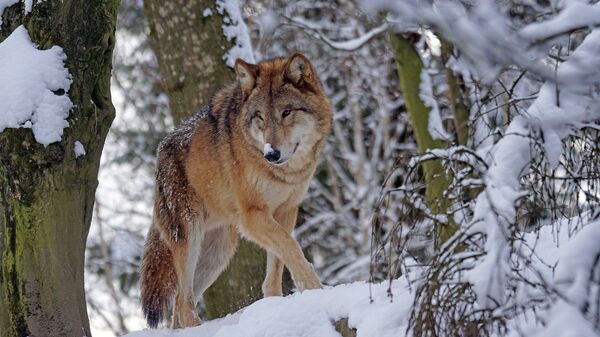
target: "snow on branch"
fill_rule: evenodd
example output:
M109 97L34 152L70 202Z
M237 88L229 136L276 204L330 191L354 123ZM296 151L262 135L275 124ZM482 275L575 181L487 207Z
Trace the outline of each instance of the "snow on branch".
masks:
M311 32L314 37L324 42L332 48L335 49L345 51L353 51L359 49L375 37L387 31L389 26L386 22L377 27L370 30L364 34L356 38L344 41L336 41L331 39L320 31L319 26L306 20L296 17L293 18L285 16L283 17L291 24L305 29Z
M594 300L588 294L594 293L590 289L593 278L592 272L598 267L600 260L600 221L596 220L583 227L560 251L559 263L556 270L555 285L562 294L549 311L546 327L537 333L535 337L565 336L576 332L577 336L587 336L592 337L597 336L597 332L589 321L585 319L581 313L591 306L589 302Z
M542 51L532 47L539 43L582 28L595 27L600 24L600 4L591 5L573 1L565 2L565 6L556 16L541 22L527 25L523 28L514 25L499 3L493 0L476 1L471 7L457 1L438 1L433 4L417 0L394 1L376 0L363 0L362 7L370 13L389 12L391 21L401 23L401 27L422 26L442 34L444 38L461 50L485 83L492 83L503 68L509 65L516 65L546 80L553 79L554 69L545 62L546 54Z
M594 90L589 87L600 78L600 60L597 56L600 52L600 30L595 30L587 36L582 44L564 64L559 67L556 77L571 76L573 72L580 71L579 66L585 67L595 80L582 81L581 86L587 87L587 92L581 87L568 87L558 91L555 83L546 82L541 88L539 96L529 108L526 115L516 117L507 128L505 135L492 149L493 160L488 171L484 177L486 188L477 198L473 219L467 225L469 233L478 232L486 234L484 251L488 254L467 274L476 292L481 305L485 307L491 307L499 303L503 303L506 281L510 271L508 264L510 246L508 242L510 227L514 225L516 218L516 204L518 199L523 196L520 179L527 172L532 159L540 155L532 150L533 137L543 134L542 142L551 165L557 165L562 151L561 141L570 134L575 127L600 118L600 101L596 95L587 95ZM558 94L562 103L558 105Z
M600 7L598 4L592 5L581 2L570 2L570 5L566 7L554 17L548 20L527 25L519 32L530 41L540 42L545 41L576 30L600 26Z
M24 26L20 26L0 44L0 89L0 133L7 128L31 128L37 142L46 146L54 142L60 141L64 128L68 126L67 118L73 105L67 94L71 84L70 74L64 66L66 56L61 47L55 46L47 50L38 50L31 40Z

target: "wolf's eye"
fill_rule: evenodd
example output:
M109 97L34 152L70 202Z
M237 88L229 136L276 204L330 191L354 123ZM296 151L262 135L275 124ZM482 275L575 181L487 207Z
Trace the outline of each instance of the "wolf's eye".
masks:
M263 119L261 115L261 112L257 110L257 111L254 112L253 118L257 118L262 121L263 121Z
M287 109L289 110L284 110L282 113L282 118L285 118L289 116L291 112L291 110Z

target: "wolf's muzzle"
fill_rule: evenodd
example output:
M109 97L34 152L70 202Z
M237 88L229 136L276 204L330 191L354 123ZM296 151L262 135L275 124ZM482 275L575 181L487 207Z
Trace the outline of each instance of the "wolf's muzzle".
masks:
M274 150L270 151L264 155L264 158L268 160L270 162L274 163L278 162L281 157L281 155L280 151L273 149Z

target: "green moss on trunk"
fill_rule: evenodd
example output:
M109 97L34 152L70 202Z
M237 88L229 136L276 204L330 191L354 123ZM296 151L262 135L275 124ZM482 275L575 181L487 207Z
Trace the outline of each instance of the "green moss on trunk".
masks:
M83 283L85 244L91 219L100 157L107 132L114 117L114 110L110 97L110 72L118 1L48 0L35 5L31 13L25 16L21 8L13 7L5 14L0 39L5 39L20 23L25 25L33 41L42 49L57 45L63 48L67 56L66 64L73 81L68 94L74 105L69 117L69 127L65 129L61 142L51 144L45 148L34 141L31 129L8 129L0 134L0 245L2 269L0 273L0 307L7 310L0 310L0 336L90 336ZM86 147L86 155L75 158L74 141L80 141Z
M467 145L469 133L469 111L465 102L465 98L463 97L461 88L462 80L454 74L454 72L447 66L445 67L446 82L448 86L448 97L450 101L450 107L454 117L454 124L457 136L458 144L461 145ZM442 39L442 61L446 65L451 55L452 51L452 44Z
M423 67L423 63L418 53L411 42L401 35L390 33L388 36L393 50L400 82L401 89L420 154L424 154L429 149L447 148L447 144L442 141L433 139L428 130L429 114L430 110L422 101L419 95L420 78ZM435 213L441 214L446 212L449 203L443 194L449 185L452 178L446 174L440 160L431 160L423 163L426 187L426 200L431 210ZM439 226L437 230L437 244L446 241L455 230L455 226Z

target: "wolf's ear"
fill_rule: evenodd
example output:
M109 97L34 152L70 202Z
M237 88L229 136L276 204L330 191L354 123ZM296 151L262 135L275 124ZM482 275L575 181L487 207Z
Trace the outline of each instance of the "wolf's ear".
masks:
M258 67L259 66L247 63L243 60L238 58L235 63L235 70L237 77L239 80L242 91L245 97L249 95L251 90L255 87L256 83L256 79L258 71Z
M294 53L289 57L285 70L285 78L297 87L300 88L315 91L318 82L317 81L316 75L311 64L307 58L303 55L299 53Z

